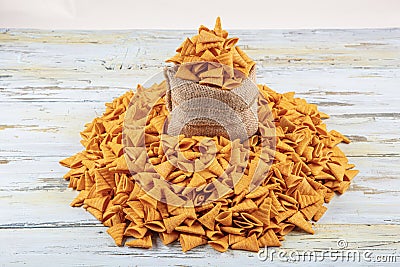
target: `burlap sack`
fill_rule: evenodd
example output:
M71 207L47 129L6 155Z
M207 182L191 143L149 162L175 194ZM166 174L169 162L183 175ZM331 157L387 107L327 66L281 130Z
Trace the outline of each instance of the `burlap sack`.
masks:
M243 80L241 85L231 90L224 90L210 86L205 85L201 85L195 82L178 78L175 75L179 65L171 67L166 67L164 73L167 83L166 98L166 106L171 113L170 124L169 122L167 133L171 135L183 134L187 136L201 135L206 136L223 136L232 140L239 138L242 140L251 136L258 130L257 102L259 91L255 83L255 72L254 67L247 78Z

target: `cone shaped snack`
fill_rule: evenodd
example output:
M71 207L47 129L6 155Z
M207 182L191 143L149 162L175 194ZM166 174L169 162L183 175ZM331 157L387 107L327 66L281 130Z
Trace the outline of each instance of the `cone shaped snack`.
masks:
M121 223L113 226L108 229L107 232L114 240L117 246L122 246L124 231L125 231L126 223Z
M152 247L152 240L150 235L148 235L142 238L129 241L128 241L124 244L129 247L145 248L147 249Z

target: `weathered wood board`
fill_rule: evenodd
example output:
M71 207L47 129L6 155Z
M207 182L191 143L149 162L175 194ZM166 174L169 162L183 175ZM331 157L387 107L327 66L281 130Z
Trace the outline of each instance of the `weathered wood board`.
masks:
M77 193L67 189L67 182L62 179L66 169L58 165L58 161L81 150L79 133L85 123L104 112L104 104L157 73L185 36L195 33L188 31L145 30L125 31L52 31L0 29L0 266L38 266L49 260L55 265L126 266L142 265L223 266L249 265L256 266L271 264L271 259L262 262L254 253L235 251L220 254L207 247L197 248L185 254L175 245L166 247L157 242L155 248L148 250L121 248L116 247L101 225L89 214L82 209L69 208L69 203ZM297 232L289 235L281 248L275 250L288 253L295 252L338 250L337 240L347 240L348 249L372 253L373 259L353 262L349 256L340 257L341 264L370 266L396 263L383 263L383 255L396 256L384 260L400 262L400 90L400 29L377 30L315 30L287 31L273 30L231 31L231 35L239 36L242 47L257 63L257 80L280 92L295 91L297 95L319 105L320 110L332 116L327 121L328 128L338 130L351 138L352 144L340 146L360 171L347 193L332 200L325 215L315 226L316 235L309 235ZM303 261L299 263L311 265L318 264L333 265L340 260L325 259L321 262ZM274 258L273 265L287 265L286 259Z

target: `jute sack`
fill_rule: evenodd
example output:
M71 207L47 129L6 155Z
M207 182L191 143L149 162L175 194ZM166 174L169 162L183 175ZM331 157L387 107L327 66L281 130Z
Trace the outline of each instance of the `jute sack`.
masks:
M259 91L255 82L255 69L253 68L250 73L248 78L244 79L239 86L231 90L224 90L223 89L205 85L201 85L196 82L175 77L179 65L171 67L166 67L164 71L167 87L165 99L167 108L171 112L171 116L167 132L168 134L173 135L183 134L186 136L194 136L199 135L212 137L215 136L223 136L232 140L239 138L242 140L251 136L258 130L258 118L257 114L258 104L258 97Z

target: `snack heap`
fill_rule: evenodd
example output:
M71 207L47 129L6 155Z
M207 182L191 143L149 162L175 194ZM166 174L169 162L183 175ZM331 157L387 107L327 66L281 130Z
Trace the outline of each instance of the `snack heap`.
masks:
M348 139L337 131L328 131L322 120L328 118L326 114L319 112L316 105L307 103L304 99L295 98L293 92L280 94L264 85L258 85L260 93L269 103L258 102L271 110L276 131L276 149L274 161L260 186L250 192L248 185L254 173L251 162L257 159L257 152L261 146L258 132L250 138L251 150L249 161L246 166L244 178L237 183L232 191L214 202L194 207L178 207L159 202L143 191L131 173L125 160L122 141L123 123L130 102L135 94L130 91L106 104L106 110L103 115L89 123L81 134L84 150L59 162L71 170L63 178L70 180L69 187L79 191L79 195L72 201L71 206L76 207L82 206L108 228L108 232L118 246L123 246L148 248L152 247L152 237L158 234L165 246L178 240L184 252L201 245L208 244L218 251L223 252L229 248L256 252L264 246L279 246L286 235L296 228L305 232L313 234L311 219L317 222L328 208L323 203L329 203L336 193L343 194L349 187L351 181L358 173L337 145L341 142L349 143ZM147 120L145 139L147 153L155 170L172 183L199 186L217 177L227 166L233 141L220 136L212 138L217 149L214 164L201 172L185 172L169 164L161 146L162 125L169 113L163 97L154 107ZM203 27L197 38L186 39L185 43L192 45L191 52L186 53L182 46L174 60L179 63L190 60L186 57L201 57L206 53L215 58L230 53L231 59L238 52L237 48L226 49L227 33L218 27L211 31ZM200 156L199 143L202 136L181 137L178 148L189 158L194 159ZM250 60L245 60L248 65L242 66L233 60L232 66L248 74ZM138 85L138 90L165 90L167 84L163 83L145 89ZM215 42L203 42L202 32L205 36L216 35Z
M228 32L222 29L220 18L218 17L213 31L202 25L201 25L198 31L198 35L186 39L176 51L178 53L173 57L165 61L180 64L175 77L198 82L200 84L215 86L224 89L229 90L234 88L240 84L244 78L248 77L254 70L255 62L244 53L236 44L239 39L235 37L228 39ZM216 62L213 66L212 62Z

